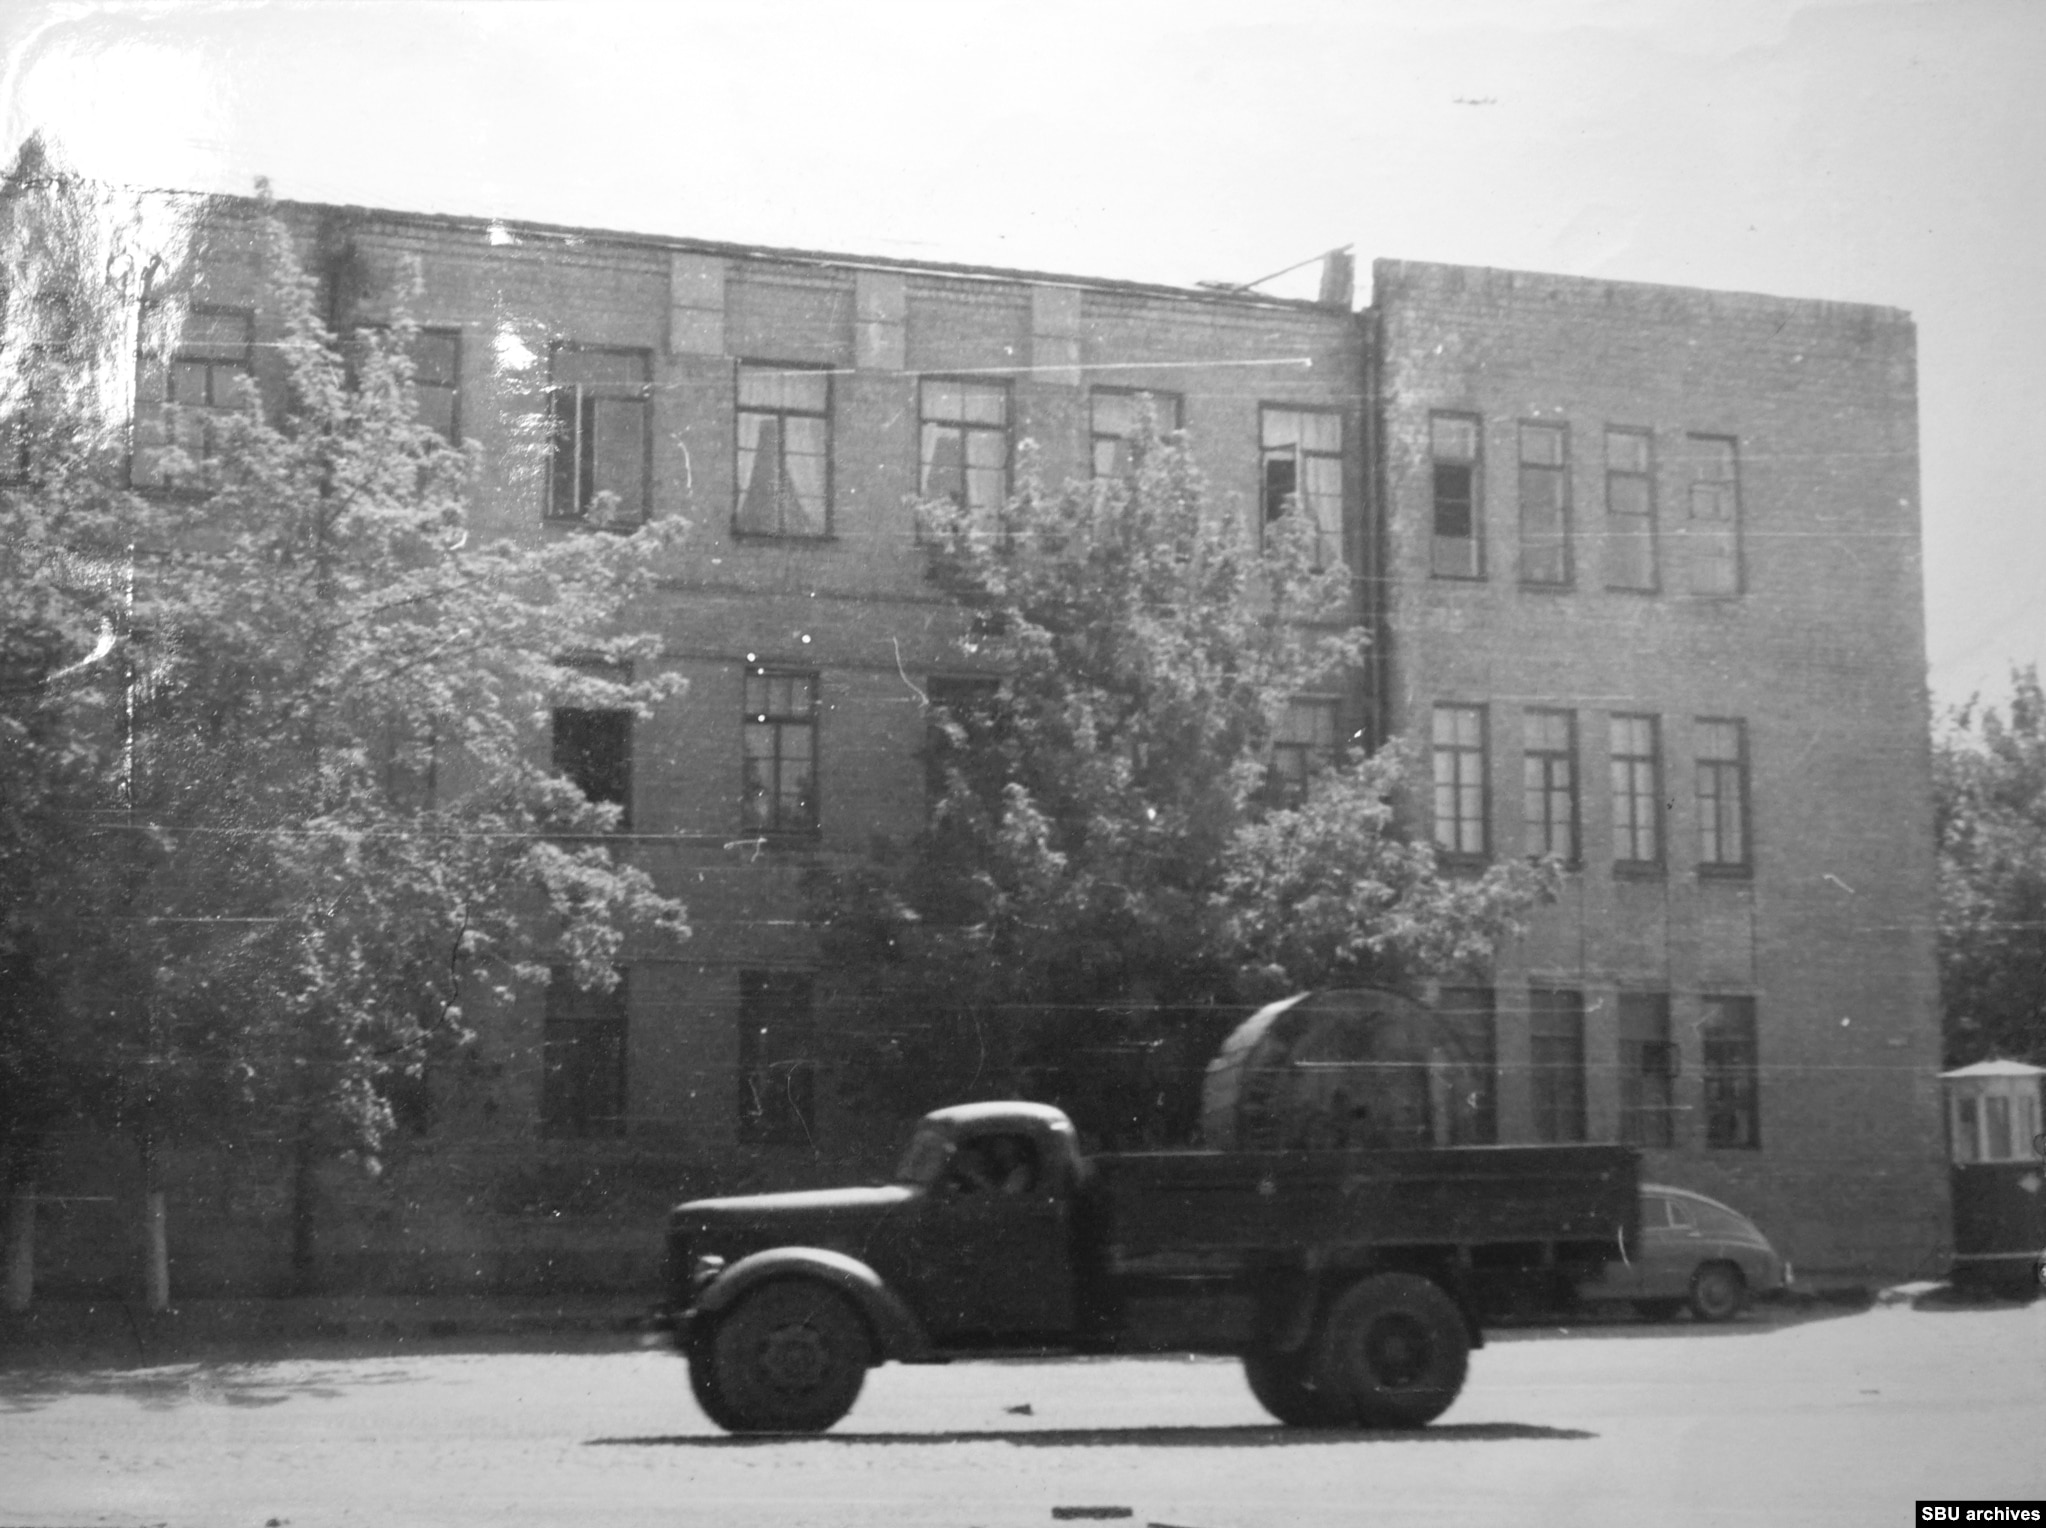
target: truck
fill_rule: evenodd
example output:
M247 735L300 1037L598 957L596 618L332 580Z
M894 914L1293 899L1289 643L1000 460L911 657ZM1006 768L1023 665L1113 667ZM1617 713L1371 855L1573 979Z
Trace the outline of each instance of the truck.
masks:
M721 1428L738 1433L824 1431L849 1412L871 1367L997 1357L1179 1352L1239 1356L1254 1397L1281 1423L1301 1427L1423 1427L1454 1403L1487 1324L1510 1312L1547 1307L1629 1249L1638 1230L1637 1154L1628 1147L1581 1145L1143 1151L1087 1154L1065 1113L1042 1103L992 1100L939 1109L920 1120L888 1184L693 1200L669 1215L662 1317L704 1412Z

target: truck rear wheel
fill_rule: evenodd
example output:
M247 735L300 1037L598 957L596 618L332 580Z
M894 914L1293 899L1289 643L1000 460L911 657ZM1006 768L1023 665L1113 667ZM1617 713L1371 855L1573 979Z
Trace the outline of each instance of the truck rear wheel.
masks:
M1366 1277L1343 1291L1330 1309L1312 1369L1315 1388L1327 1397L1344 1421L1375 1427L1419 1427L1433 1420L1455 1402L1467 1372L1469 1340L1463 1317L1454 1301L1434 1282L1418 1275L1390 1271Z
M811 1279L784 1279L763 1285L740 1298L690 1350L692 1388L701 1406L714 1422L731 1432L818 1432L829 1428L852 1408L873 1358L872 1341L861 1315L837 1292Z
M1313 1356L1309 1353L1284 1353L1261 1347L1248 1351L1243 1358L1246 1380L1256 1399L1273 1417L1289 1427L1339 1427L1346 1419L1340 1407L1315 1386L1311 1372Z

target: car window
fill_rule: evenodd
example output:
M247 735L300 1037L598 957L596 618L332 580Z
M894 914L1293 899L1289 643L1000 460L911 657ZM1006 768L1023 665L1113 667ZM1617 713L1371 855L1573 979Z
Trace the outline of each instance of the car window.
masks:
M1703 1232L1713 1236L1750 1239L1758 1234L1745 1218L1714 1206L1699 1204L1691 1208L1698 1228Z
M1678 1229L1695 1229L1691 1206L1684 1201L1673 1199L1664 1200L1670 1224Z
M896 1182L919 1186L928 1186L936 1181L953 1151L953 1144L946 1132L934 1126L924 1126L918 1130L905 1151L896 1172Z

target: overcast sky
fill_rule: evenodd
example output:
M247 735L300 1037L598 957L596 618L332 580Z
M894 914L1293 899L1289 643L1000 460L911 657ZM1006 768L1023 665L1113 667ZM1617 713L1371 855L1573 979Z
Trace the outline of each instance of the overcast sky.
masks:
M37 127L55 136L81 171L128 184L246 192L260 174L288 197L1164 281L1249 280L1344 243L1359 256L1436 260L1885 304L1910 310L1918 322L1930 673L1937 701L2004 693L2009 666L2046 659L2046 487L2032 456L2046 437L2046 5L2034 0L1103 0L581 3L15 4L0 8L0 120L6 151ZM1311 296L1312 270L1267 289Z

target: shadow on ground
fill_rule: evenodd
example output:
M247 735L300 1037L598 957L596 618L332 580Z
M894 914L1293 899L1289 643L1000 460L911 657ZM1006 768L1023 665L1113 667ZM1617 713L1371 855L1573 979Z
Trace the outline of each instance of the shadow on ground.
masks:
M408 1383L417 1376L398 1368L380 1372L351 1368L346 1373L318 1367L297 1372L281 1371L275 1363L192 1363L142 1369L56 1370L29 1369L0 1374L0 1414L33 1411L68 1398L116 1396L129 1398L154 1411L195 1404L250 1408L274 1406L295 1398L334 1399L367 1385Z
M1364 1443L1436 1443L1544 1440L1573 1441L1593 1439L1597 1434L1579 1430L1506 1423L1433 1426L1422 1429L1291 1429L1272 1424L1265 1425L1036 1429L916 1432L837 1432L820 1434L692 1435L604 1438L588 1440L588 1447L667 1447L724 1449L778 1446L952 1445L962 1443L1003 1443L1018 1447L1142 1447L1146 1448L1285 1447Z

